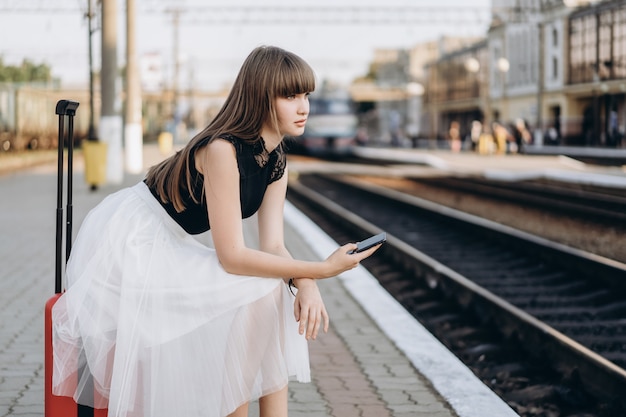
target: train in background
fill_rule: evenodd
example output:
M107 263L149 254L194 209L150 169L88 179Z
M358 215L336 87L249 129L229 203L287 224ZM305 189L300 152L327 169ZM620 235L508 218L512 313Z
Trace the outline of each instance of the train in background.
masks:
M359 122L356 107L348 92L342 90L328 91L322 89L322 91L312 93L309 98L310 110L305 129L304 134L290 142L288 148L290 153L301 154L323 157L339 157L351 155L353 148L356 144L357 131Z
M88 137L90 112L89 103L89 92L85 89L68 89L53 85L24 84L14 83L0 83L0 152L8 152L57 148L58 119L55 113L56 102L62 99L71 99L80 102L74 121L74 139L77 146ZM208 93L199 91L180 95L181 105L186 110L179 122L179 135L181 143L190 138L193 133L211 121L225 100L227 92L221 91ZM159 134L168 129L172 119L172 92L142 92L142 117L144 142L156 142ZM94 99L94 127L97 132L100 115L100 94L96 89Z
M87 138L89 127L89 91L79 89L71 90L52 86L0 83L0 152L7 152L57 148L58 120L54 112L57 101L63 99L71 99L80 103L74 122L74 131L75 145L80 146L80 142ZM312 93L309 99L310 111L304 134L288 144L289 152L325 157L336 157L349 156L356 143L359 120L357 107L346 90L330 89L323 87L320 92ZM159 134L167 128L168 117L171 113L171 94L163 93L143 93L142 98L142 114L144 142L156 141ZM220 107L226 96L225 92L211 93L198 93L186 98L187 110L183 120L186 127L190 130L197 129L210 121ZM100 92L96 91L94 103L96 130L99 117Z
M56 148L58 135L58 119L55 113L56 103L62 99L76 100L80 103L88 103L88 95L86 91L78 90L62 90L53 86L29 84L0 83L0 152ZM79 107L74 122L74 136L77 141L86 137L88 129L88 112Z

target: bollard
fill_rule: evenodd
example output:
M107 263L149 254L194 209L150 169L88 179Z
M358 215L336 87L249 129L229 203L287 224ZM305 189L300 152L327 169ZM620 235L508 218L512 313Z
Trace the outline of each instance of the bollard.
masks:
M482 155L489 155L494 153L495 143L492 135L488 133L484 133L479 136L478 147L478 153Z
M158 144L159 150L162 155L168 155L172 152L173 146L173 137L172 133L168 132L161 132L158 137Z
M91 190L95 190L99 186L105 183L106 179L107 159L107 143L102 141L85 140L82 142L82 146L85 163L85 179L87 184L90 185Z

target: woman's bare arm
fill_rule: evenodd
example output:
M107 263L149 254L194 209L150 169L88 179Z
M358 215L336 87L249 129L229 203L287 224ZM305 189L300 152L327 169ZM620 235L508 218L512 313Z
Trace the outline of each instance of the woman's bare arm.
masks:
M205 191L209 218L213 239L218 257L222 265L228 272L241 275L251 275L265 277L307 277L316 279L332 277L346 270L356 267L360 261L371 254L373 250L349 256L348 251L356 247L352 242L339 248L324 261L318 262L295 260L272 252L271 246L278 247L282 242L261 237L261 245L265 251L248 248L244 242L239 190L239 174L234 146L227 141L218 139L211 142L196 153L197 168L205 176ZM279 196L278 186L286 186L286 182L282 184L272 184L263 204L272 208L283 204L285 198ZM272 220L272 225L262 225L261 228L275 227L276 220ZM286 181L286 177L279 181ZM262 235L268 236L267 232Z

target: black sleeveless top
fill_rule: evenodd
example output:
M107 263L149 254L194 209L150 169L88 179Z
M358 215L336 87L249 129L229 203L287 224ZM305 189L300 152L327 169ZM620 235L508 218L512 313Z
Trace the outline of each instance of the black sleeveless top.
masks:
M235 148L240 178L240 202L243 219L247 218L256 213L260 206L268 185L282 177L286 166L286 156L280 145L269 153L266 149L262 138L252 143L236 137L229 135L222 138L233 144ZM194 202L188 190L181 190L183 201L186 208L180 214L176 211L172 203L163 203L158 196L155 189L150 188L151 192L173 219L189 234L197 234L205 232L210 229L206 203L204 197L200 204ZM204 176L195 169L195 154L197 150L208 143L209 138L205 138L194 145L190 152L189 163L195 195L202 195Z

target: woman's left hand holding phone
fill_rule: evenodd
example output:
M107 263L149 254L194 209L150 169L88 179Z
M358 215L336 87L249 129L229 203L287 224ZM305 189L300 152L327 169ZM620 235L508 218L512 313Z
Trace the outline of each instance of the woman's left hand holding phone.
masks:
M333 277L343 272L357 267L362 260L372 255L381 245L378 245L358 253L350 253L358 247L355 243L349 243L342 246L335 251L324 261L327 265L328 271L325 275L326 278Z
M299 333L305 335L307 340L316 338L321 327L327 333L329 324L329 317L317 285L314 279L305 278L295 279L295 284L298 290L294 306L294 314L296 319L299 323ZM356 243L349 243L342 246L335 251L323 262L327 264L327 270L326 277L333 277L347 270L355 268L361 261L375 252L381 246L379 245L359 253L349 254L348 252L356 249Z

